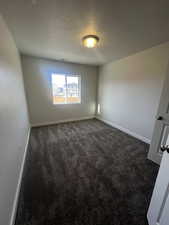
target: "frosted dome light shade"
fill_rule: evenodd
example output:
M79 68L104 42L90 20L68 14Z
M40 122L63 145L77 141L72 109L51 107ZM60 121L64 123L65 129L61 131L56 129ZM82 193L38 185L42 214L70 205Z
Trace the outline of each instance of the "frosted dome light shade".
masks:
M88 35L84 37L83 37L82 41L83 39L83 45L88 48L92 48L96 47L98 42L99 42L99 38L97 36L93 35Z

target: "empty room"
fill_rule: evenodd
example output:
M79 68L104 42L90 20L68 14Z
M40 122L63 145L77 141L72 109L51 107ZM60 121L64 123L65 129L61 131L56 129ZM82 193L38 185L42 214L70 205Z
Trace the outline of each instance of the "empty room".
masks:
M169 89L169 1L146 0L138 1L106 0L102 1L98 0L13 0L0 0L0 225L169 225Z

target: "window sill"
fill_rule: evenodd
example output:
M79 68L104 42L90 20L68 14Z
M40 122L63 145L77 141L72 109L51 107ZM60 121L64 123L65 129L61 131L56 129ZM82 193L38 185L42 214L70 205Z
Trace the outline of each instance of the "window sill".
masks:
M80 105L82 103L80 102L78 103L53 103L53 105L78 105L76 104Z

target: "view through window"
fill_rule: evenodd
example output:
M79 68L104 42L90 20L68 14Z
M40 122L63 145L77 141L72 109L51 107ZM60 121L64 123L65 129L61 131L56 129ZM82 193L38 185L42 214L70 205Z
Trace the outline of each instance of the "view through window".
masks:
M52 82L53 100L53 104L70 104L79 103L81 102L80 83L80 76L71 75L57 74L52 74Z

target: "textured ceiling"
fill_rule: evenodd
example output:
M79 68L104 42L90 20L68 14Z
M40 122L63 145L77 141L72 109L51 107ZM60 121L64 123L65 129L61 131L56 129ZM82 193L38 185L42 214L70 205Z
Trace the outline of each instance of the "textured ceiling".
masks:
M17 46L22 53L53 59L62 60L80 63L97 65L125 57L132 54L153 46L169 40L169 0L100 0L12 0L0 0L0 10L9 26L14 36ZM81 43L82 36L94 33L100 37L100 45L95 49L88 49L83 47Z

